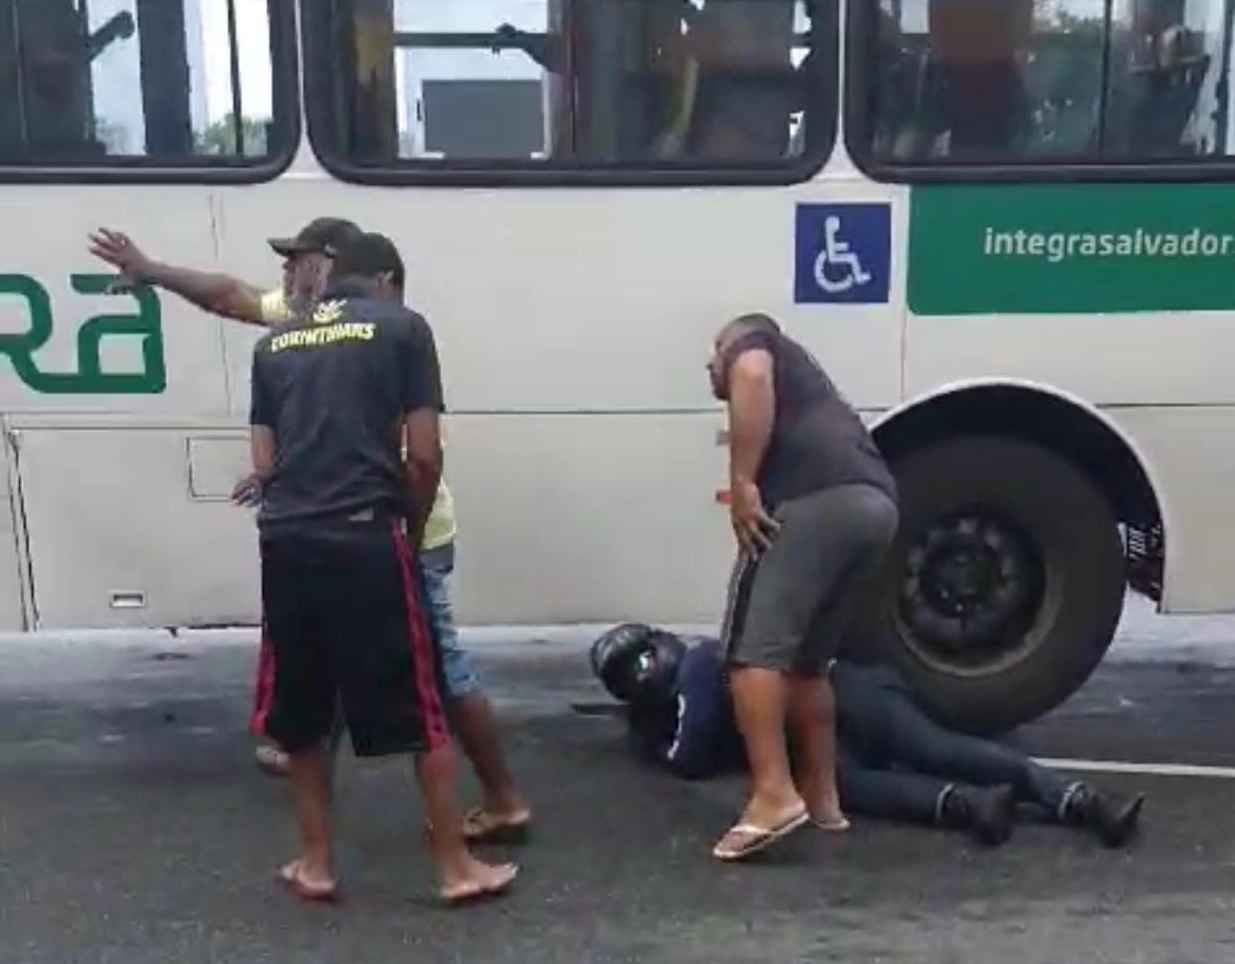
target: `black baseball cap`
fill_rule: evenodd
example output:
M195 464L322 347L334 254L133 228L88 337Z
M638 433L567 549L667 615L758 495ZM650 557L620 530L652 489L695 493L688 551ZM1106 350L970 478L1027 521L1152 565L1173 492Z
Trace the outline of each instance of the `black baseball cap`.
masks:
M373 232L358 232L344 240L334 251L334 272L336 276L352 275L367 278L373 278L381 274L390 273L398 284L403 284L405 272L404 263L396 246L387 236Z
M271 238L268 243L276 253L284 257L314 253L332 254L351 237L361 234L360 228L352 221L340 218L320 217L309 222L293 238Z

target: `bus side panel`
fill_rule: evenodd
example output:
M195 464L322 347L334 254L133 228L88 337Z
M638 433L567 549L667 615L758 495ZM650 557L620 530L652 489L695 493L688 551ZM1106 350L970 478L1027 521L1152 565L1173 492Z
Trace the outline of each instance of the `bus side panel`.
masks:
M239 427L114 420L110 423L62 417L55 421L32 419L14 424L19 436L23 509L28 529L31 579L39 629L104 628L255 623L259 612L255 529L251 513L231 505L227 495L247 465L245 434Z
M269 246L269 238L294 236L302 225L320 213L331 216L352 217L350 213L321 199L311 208L296 208L289 202L313 204L307 197L301 202L298 187L304 180L291 179L254 187L219 188L213 197L218 248L218 270L263 291L278 289L282 283L282 260ZM221 332L224 374L228 391L227 408L229 415L248 421L252 350L265 331L262 326L223 321ZM321 174L312 181L323 187L331 182L320 181Z
M1091 184L1009 185L934 185L913 187L910 194L907 360L911 394L941 382L975 376L1014 376L1054 385L1099 405L1222 405L1235 403L1235 384L1228 375L1235 339L1230 312L1235 303L1229 282L1229 264L1235 241L1230 225L1235 208L1235 191L1227 184Z
M949 382L975 377L1007 377L1031 380L1067 391L1098 405L1221 405L1235 402L1235 379L1230 378L1230 361L1235 355L1235 331L1229 314L1156 312L1143 314L1069 315L988 314L968 316L908 317L906 352L909 397ZM1145 377L1150 363L1153 377Z
M900 360L903 314L903 266L897 257L888 270L891 294L872 303L795 304L795 214L798 203L888 203L893 251L902 245L903 216L894 200L901 191L849 180L822 180L790 188L735 188L686 190L450 190L362 188L304 177L252 190L221 191L221 265L255 283L276 286L280 268L265 239L275 233L291 234L312 215L344 216L396 240L408 268L408 302L424 313L438 337L449 405L453 411L710 411L716 406L703 368L720 325L742 312L768 311L818 353L855 405L872 408L889 407L900 399ZM233 413L245 412L253 332L233 329L226 333Z
M0 367L0 411L20 413L66 411L147 415L225 413L227 398L220 323L168 293L148 291L145 312L134 295L96 293L115 272L87 251L87 233L101 226L123 230L149 254L167 262L210 270L215 262L214 220L210 196L206 188L145 185L136 188L56 186L6 190L4 215L8 224L39 226L43 243L28 244L10 237L0 263L0 333L29 336L24 345L10 340Z
M694 623L715 621L721 613L735 545L725 508L715 502L715 491L726 484L725 450L716 444L716 418L710 414L660 415L509 415L453 415L450 422L445 461L459 519L457 603L460 622L476 624L616 621L628 619Z

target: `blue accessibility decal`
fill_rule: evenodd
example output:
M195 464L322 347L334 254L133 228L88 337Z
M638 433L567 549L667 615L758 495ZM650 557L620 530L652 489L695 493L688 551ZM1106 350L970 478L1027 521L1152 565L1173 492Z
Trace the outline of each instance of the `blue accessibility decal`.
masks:
M889 298L891 205L872 203L835 204L811 204L796 206L794 303L885 303Z

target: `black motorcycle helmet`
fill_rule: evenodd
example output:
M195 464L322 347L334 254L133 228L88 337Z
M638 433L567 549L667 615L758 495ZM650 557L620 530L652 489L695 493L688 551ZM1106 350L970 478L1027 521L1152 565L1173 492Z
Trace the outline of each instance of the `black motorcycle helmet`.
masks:
M641 652L636 656L629 683L629 703L651 710L673 705L679 667L687 646L677 635L655 629L647 639Z
M647 641L653 632L652 627L639 623L623 623L607 631L594 641L589 654L592 671L610 695L619 701L626 702L630 696L630 685L635 660L646 647Z
M590 657L593 670L611 696L620 701L646 703L669 699L685 645L677 636L640 623L626 623L615 627L598 638L591 647Z

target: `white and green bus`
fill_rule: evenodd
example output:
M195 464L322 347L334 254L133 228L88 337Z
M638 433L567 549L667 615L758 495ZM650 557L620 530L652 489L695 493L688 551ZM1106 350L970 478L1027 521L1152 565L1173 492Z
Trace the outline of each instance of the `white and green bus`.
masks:
M723 412L711 398L703 367L716 327L739 312L767 311L816 353L872 426L903 488L903 531L861 620L941 713L977 730L1015 724L1053 707L1084 681L1109 646L1129 587L1174 612L1218 612L1235 604L1235 574L1224 529L1235 490L1235 137L1230 128L1232 0L271 0L0 0L0 335L5 513L0 548L0 629L253 624L259 617L254 519L227 500L247 461L248 371L256 330L207 316L162 291L117 292L84 243L96 225L121 228L159 259L276 285L280 266L264 242L318 215L344 216L396 238L410 266L410 298L436 329L449 395L447 464L461 525L458 615L466 623L711 622L719 612L733 542L717 492L726 475Z

